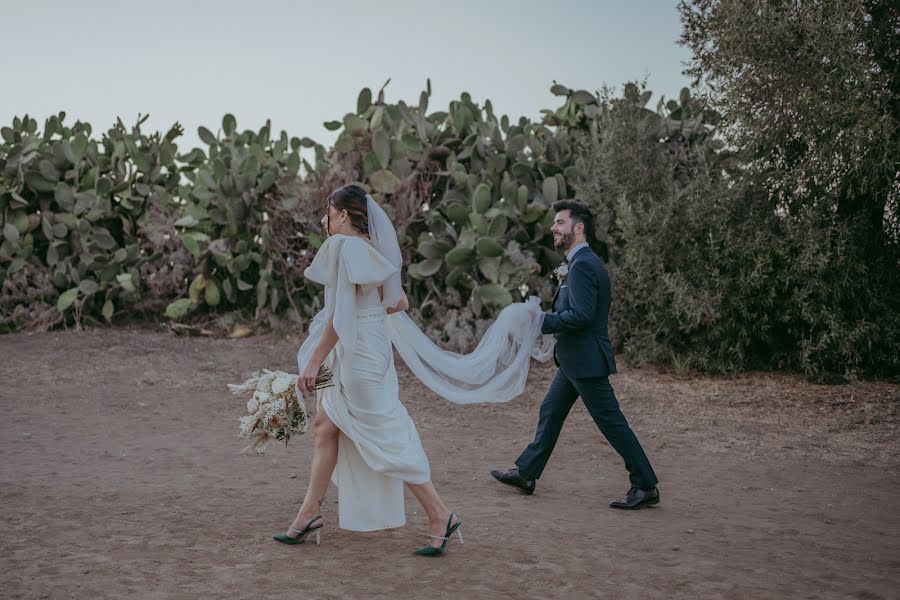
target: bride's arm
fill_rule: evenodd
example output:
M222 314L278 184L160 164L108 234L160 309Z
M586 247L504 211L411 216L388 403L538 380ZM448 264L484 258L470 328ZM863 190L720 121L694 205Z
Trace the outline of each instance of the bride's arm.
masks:
M323 334L311 357L311 362L315 363L317 368L323 364L328 355L335 346L339 338L333 325L333 316L328 319L324 329Z
M298 381L297 386L304 396L315 396L315 381L318 375L319 370L328 355L334 347L339 339L333 324L333 317L329 317L324 329L320 340L313 352L308 363L298 377Z
M404 291L403 296L399 303L396 306L387 308L385 312L389 315L398 312L407 310L409 307L409 301ZM384 297L383 286L379 288L379 292L382 302Z
M396 306L392 307L386 309L387 314L392 314L398 312L407 310L409 308L409 304L408 299L404 292L402 299Z

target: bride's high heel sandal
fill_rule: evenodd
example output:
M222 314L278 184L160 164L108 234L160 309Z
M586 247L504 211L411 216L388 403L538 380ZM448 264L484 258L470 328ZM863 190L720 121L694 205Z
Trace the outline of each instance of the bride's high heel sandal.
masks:
M451 513L446 529L445 536L436 536L432 534L427 534L430 538L443 540L442 546L438 547L427 545L420 548L415 551L415 555L428 556L438 556L444 553L448 544L449 540L453 533L457 533L460 543L463 544L463 539L461 531L461 520L452 525L456 513Z
M310 527L315 521L322 519L322 515L317 515L307 523L303 530L298 530L289 525L288 531L298 534L297 537L292 537L282 533L276 534L273 538L280 542L291 545L298 544L304 541L307 535L315 532L316 540L316 544L320 545L320 534L324 524L320 524L314 527Z

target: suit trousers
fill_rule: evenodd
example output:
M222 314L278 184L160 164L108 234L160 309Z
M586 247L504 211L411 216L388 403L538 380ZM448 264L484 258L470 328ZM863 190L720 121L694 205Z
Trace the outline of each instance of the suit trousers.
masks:
M648 489L657 485L658 480L642 447L621 411L608 377L569 378L560 367L540 407L539 419L534 439L526 448L516 461L520 474L531 479L540 478L559 437L564 422L576 399L580 396L593 419L603 435L622 458L629 473L631 485L643 489Z

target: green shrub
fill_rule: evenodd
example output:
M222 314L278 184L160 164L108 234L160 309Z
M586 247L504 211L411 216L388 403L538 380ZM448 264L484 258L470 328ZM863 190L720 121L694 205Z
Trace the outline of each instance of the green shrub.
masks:
M144 135L140 128L143 118L129 131L120 120L98 140L91 137L91 126L77 121L71 128L64 124L65 113L48 118L41 133L35 120L27 116L2 129L3 142L0 146L0 221L4 238L0 247L0 282L3 288L0 321L7 330L26 325L48 327L63 320L62 313L72 313L77 322L81 317L110 319L116 314L154 296L155 290L146 283L140 267L149 259L157 260L159 247L150 240L156 233L153 216L165 218L176 211L179 170L174 164L176 149L174 141L182 132L177 123L165 134ZM55 303L56 315L47 309Z
M605 98L596 127L579 145L579 164L585 176L578 188L599 214L598 235L607 243L612 265L614 338L633 364L660 363L712 372L733 372L751 369L797 369L818 380L897 374L895 341L900 333L896 298L900 296L890 265L898 260L887 255L872 263L865 249L856 244L852 226L837 218L826 219L815 205L791 214L775 210L763 182L742 170L742 162L718 140L713 125L719 117L684 91L680 103L660 103L657 113L647 110L648 93L638 85L627 87L624 98ZM666 123L677 109L699 126L676 131Z

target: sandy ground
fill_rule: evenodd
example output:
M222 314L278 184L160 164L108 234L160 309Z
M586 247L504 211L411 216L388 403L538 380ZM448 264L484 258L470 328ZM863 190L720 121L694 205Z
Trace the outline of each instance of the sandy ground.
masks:
M270 539L290 522L305 491L312 434L261 455L241 454L236 421L243 408L223 388L262 366L293 371L298 340L267 336L236 340L179 337L154 328L0 336L0 595L4 598L692 598L898 598L900 587L900 482L898 471L900 386L876 382L824 388L791 376L757 374L739 378L680 378L650 369L626 369L612 380L622 405L661 478L661 506L634 512L613 511L605 505L628 488L622 463L599 434L581 403L576 405L534 497L497 484L487 473L491 467L509 467L533 433L538 407L553 372L552 366L535 367L526 394L506 405L458 407L435 397L400 366L402 398L415 420L431 461L434 480L448 505L462 516L465 541L437 560L412 556L412 550L424 541L425 520L414 499L407 493L408 525L402 529L362 534L336 529L336 493L331 489L324 511L329 524L320 545L283 546Z

